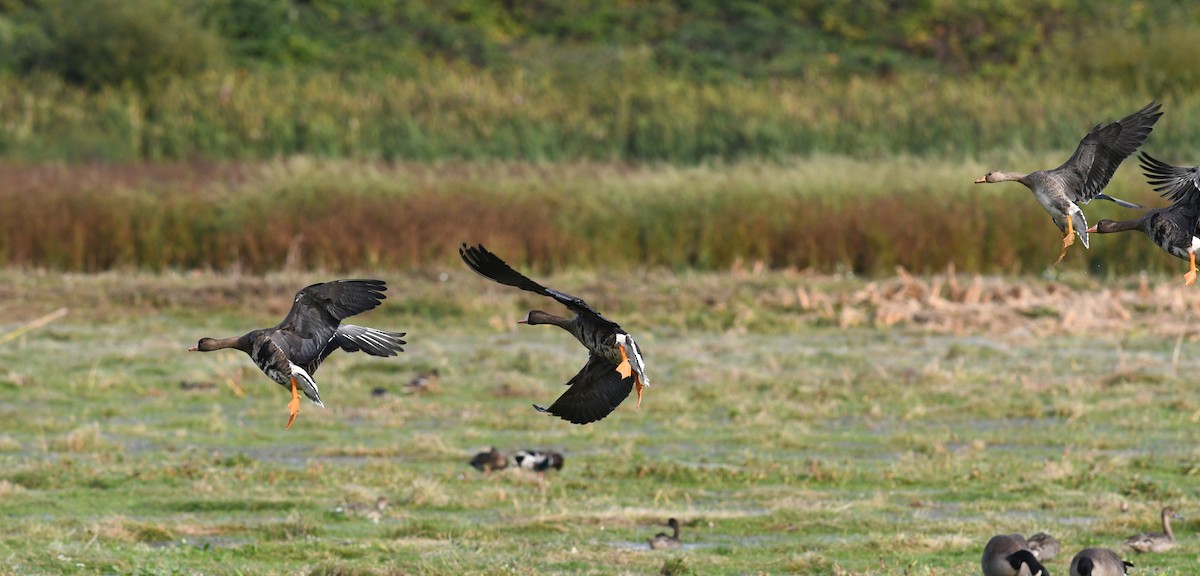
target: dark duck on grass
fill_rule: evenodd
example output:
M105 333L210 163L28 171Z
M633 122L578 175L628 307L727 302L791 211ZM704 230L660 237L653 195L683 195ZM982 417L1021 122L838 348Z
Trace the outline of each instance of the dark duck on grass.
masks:
M477 453L470 461L470 465L478 470L487 474L494 470L502 470L506 468L508 464L507 457L500 451L493 447L488 450L490 451Z
M659 549L678 548L682 546L680 538L680 524L676 518L670 518L666 525L673 529L673 533L669 535L661 532L647 540L651 549Z
M643 386L649 386L641 351L631 336L616 323L605 318L579 298L544 287L519 273L481 245L470 247L464 244L460 250L460 255L469 267L481 275L494 281L552 298L567 307L575 316L571 318L561 317L538 310L530 311L519 323L532 325L547 324L558 326L569 332L589 350L589 358L584 367L567 384L570 388L547 408L533 405L540 411L549 413L576 424L585 424L602 419L611 413L629 394L631 390L636 389L640 407Z
M989 183L1016 181L1028 187L1064 235L1060 254L1054 265L1061 262L1077 233L1085 248L1088 247L1087 222L1078 204L1086 204L1093 199L1109 200L1127 208L1143 208L1138 205L1108 196L1102 192L1113 176L1118 166L1143 143L1162 114L1159 105L1153 102L1142 109L1120 120L1095 126L1082 140L1072 156L1062 165L1054 169L1040 170L1027 174L1016 172L993 171L978 179L974 183Z
M1184 276L1186 285L1192 286L1197 280L1196 250L1200 250L1200 166L1184 167L1171 165L1156 159L1143 152L1139 156L1144 173L1150 184L1173 202L1170 206L1150 210L1138 218L1124 221L1102 220L1087 231L1104 234L1133 230L1141 230L1159 247L1170 254L1191 263L1189 270Z
M400 338L406 334L380 331L376 329L341 323L343 319L374 308L384 299L385 282L378 280L340 280L308 286L299 291L288 314L282 322L273 328L254 330L242 336L221 339L203 338L188 350L205 352L230 348L244 351L268 377L291 391L292 399L288 405L290 416L287 425L289 430L299 411L299 390L315 404L323 407L313 375L326 357L339 348L348 352L361 351L374 356L395 356L406 342Z

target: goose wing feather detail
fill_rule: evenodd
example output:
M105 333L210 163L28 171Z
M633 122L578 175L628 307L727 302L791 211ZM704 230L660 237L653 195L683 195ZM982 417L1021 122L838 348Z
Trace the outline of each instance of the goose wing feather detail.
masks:
M1084 137L1071 157L1062 165L1050 171L1076 184L1072 201L1085 203L1099 196L1111 179L1120 163L1137 149L1149 135L1155 123L1162 114L1159 110L1162 106L1154 101L1145 107L1122 119L1106 124L1098 124Z
M299 365L308 365L314 361L318 363L333 350L325 351L338 330L341 320L374 308L386 297L382 292L386 289L385 282L378 280L341 280L311 285L298 291L288 315L277 327L285 335L291 360Z
M634 386L634 377L622 378L616 370L616 365L609 361L593 354L582 369L567 384L570 388L547 408L534 405L539 411L549 413L575 424L586 424L603 419L611 413L627 398Z
M481 245L469 246L464 243L460 249L460 254L465 263L477 273L493 281L554 299L579 316L585 316L616 328L617 324L606 319L580 298L543 286L516 271L501 259Z
M1184 203L1194 205L1200 205L1200 166L1185 167L1170 165L1141 151L1139 155L1140 164L1148 183L1164 196L1177 204Z

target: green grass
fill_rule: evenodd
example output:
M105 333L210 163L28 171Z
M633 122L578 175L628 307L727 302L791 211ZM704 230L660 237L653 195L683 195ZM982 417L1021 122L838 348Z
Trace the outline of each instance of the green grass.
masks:
M984 542L994 533L1049 531L1066 549L1048 568L1064 574L1072 552L1090 545L1117 547L1125 536L1152 526L1164 503L1194 517L1197 455L1191 441L1200 404L1191 391L1194 335L1188 324L1198 298L1175 277L1100 283L1075 273L1062 282L955 278L861 280L796 273L677 274L659 270L611 275L575 272L543 278L549 285L584 296L639 337L654 380L639 411L628 401L606 420L582 428L537 414L528 403L550 401L584 358L581 349L562 331L513 324L528 307L552 305L537 297L493 285L455 264L416 274L383 274L393 287L384 306L357 319L366 325L409 331L409 349L396 360L334 354L317 375L328 409L305 405L293 430L285 431L287 395L237 352L190 354L183 351L200 336L222 336L272 324L285 312L294 289L329 275L64 274L0 271L0 334L65 304L70 315L0 346L0 417L0 557L13 573L280 573L322 574L461 573L683 573L974 574ZM567 467L544 483L514 470L483 477L465 465L472 453L490 446L564 450ZM1189 574L1195 566L1190 519L1176 527L1182 543L1174 553L1132 558L1141 573ZM683 520L684 550L652 553L644 543L670 515ZM437 367L442 375L436 394L404 395L401 385L418 371ZM380 496L392 501L377 523L354 511ZM212 383L210 390L182 391L180 381ZM378 400L369 392L380 385L392 393Z

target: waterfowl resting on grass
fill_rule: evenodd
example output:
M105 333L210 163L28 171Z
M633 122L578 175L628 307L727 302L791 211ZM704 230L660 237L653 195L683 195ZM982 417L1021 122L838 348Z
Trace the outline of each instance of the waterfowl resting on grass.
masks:
M666 525L673 529L673 534L669 535L661 532L647 540L651 549L657 549L678 548L682 546L680 538L680 525L676 518L670 518Z
M526 449L516 452L513 458L515 465L523 469L529 470L540 473L543 473L551 469L562 470L564 463L564 458L562 454L558 452Z
M292 399L288 405L290 417L286 426L289 430L299 411L299 390L314 404L323 407L313 375L324 359L339 348L348 352L361 351L374 356L394 356L403 349L405 333L384 332L376 329L341 323L343 319L374 308L384 299L385 282L380 280L339 280L309 286L296 293L292 307L283 321L273 328L254 330L242 336L221 339L203 338L188 350L205 352L230 348L245 352L267 376L291 391Z
M1103 548L1089 548L1081 551L1073 558L1070 568L1070 576L1128 576L1127 568L1133 567L1133 564L1122 560L1116 552Z
M470 465L478 470L487 474L494 470L502 470L506 468L508 464L507 457L500 451L493 447L488 450L490 451L477 453L470 461Z
M535 404L536 410L549 413L576 424L585 424L606 418L636 387L639 408L643 386L649 386L641 351L633 338L616 323L606 319L581 299L540 285L514 270L502 260L481 245L470 247L463 243L459 253L469 267L479 274L496 282L552 298L568 308L575 316L569 319L537 310L530 311L519 323L532 325L549 324L558 326L569 332L589 350L589 358L583 368L567 384L570 388L546 409Z
M1174 202L1169 206L1150 210L1138 218L1124 221L1101 220L1087 232L1110 233L1139 229L1167 253L1190 262L1190 269L1184 276L1186 285L1192 286L1197 280L1196 250L1200 250L1200 166L1184 167L1174 166L1158 160L1143 152L1139 156L1144 173L1150 184Z
M1031 552L1041 561L1047 561L1057 556L1060 551L1060 545L1056 538L1043 532L1038 532L1027 539L1027 545Z
M1136 552L1142 553L1151 552L1164 552L1174 547L1175 539L1170 523L1172 517L1180 519L1171 507L1164 507L1161 512L1162 532L1148 532L1135 535L1130 537L1125 541L1124 546Z
M1049 572L1043 567L1028 546L1026 539L1021 534L1009 534L1007 535L997 535L991 538L986 545L981 560L983 576L1049 576Z
M1095 126L1082 140L1072 156L1058 168L1028 173L993 171L978 179L974 183L988 183L1016 181L1031 189L1035 197L1051 216L1053 221L1064 234L1061 251L1055 265L1061 262L1077 233L1085 248L1089 247L1086 220L1078 204L1085 204L1094 199L1109 200L1128 208L1143 208L1139 205L1111 197L1101 192L1108 184L1120 163L1137 149L1145 140L1161 115L1159 104L1152 102L1144 108L1120 120Z

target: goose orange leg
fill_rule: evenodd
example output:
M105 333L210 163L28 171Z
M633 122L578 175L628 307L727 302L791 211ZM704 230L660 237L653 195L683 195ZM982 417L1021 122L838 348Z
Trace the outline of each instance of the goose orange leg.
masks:
M1193 285L1197 279L1197 270L1196 257L1194 253L1189 253L1190 269L1184 276L1187 287Z
M624 346L617 344L621 355L621 362L617 365L616 370L623 378L629 378L632 374L632 368L627 356Z
M299 412L300 400L297 390L296 378L292 377L291 380L291 389L292 399L287 405L290 413L290 417L287 424L286 429L290 429Z
M632 375L635 380L635 387L638 399L635 409L640 408L643 386L638 375L633 372L632 368L627 356L624 346L618 345L621 355L622 361L616 366L616 370L623 378L628 378Z
M1062 248L1058 258L1053 265L1057 266L1064 258L1068 247L1073 244L1075 240L1074 235L1075 237L1072 220L1068 214L1067 223L1067 230L1062 242Z

